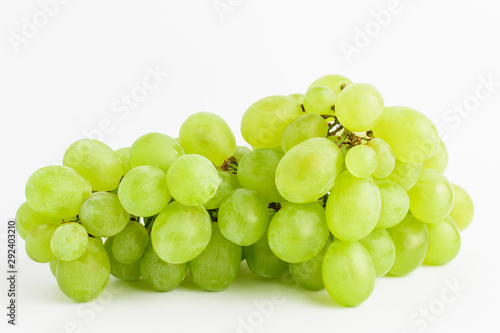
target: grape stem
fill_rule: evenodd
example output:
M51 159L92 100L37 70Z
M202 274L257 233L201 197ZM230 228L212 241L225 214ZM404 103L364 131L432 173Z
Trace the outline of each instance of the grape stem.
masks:
M218 209L214 209L210 210L207 210L207 212L208 212L212 222L217 222L218 220Z
M282 208L281 203L277 202L270 202L268 206L269 209L275 212L277 212Z
M221 167L221 170L236 174L238 167L238 163L235 157L233 156L232 156L227 159L226 159Z

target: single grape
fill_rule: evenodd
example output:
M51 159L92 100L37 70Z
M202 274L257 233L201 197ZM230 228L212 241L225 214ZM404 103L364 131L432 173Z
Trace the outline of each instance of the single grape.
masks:
M278 258L272 251L269 246L267 232L264 232L263 236L255 243L244 248L246 262L250 270L255 274L261 277L268 278L274 278L284 273L288 268L288 263Z
M114 237L110 237L104 242L104 247L108 255L110 262L110 273L117 278L124 281L133 281L138 279L141 277L140 266L140 261L138 260L134 262L128 263L123 263L117 260L114 256L112 250L113 241Z
M290 94L289 97L291 97L295 99L299 104L303 104L304 96L304 94L300 93L292 93L294 94Z
M64 223L57 228L53 234L50 241L50 247L54 255L60 260L69 261L77 259L86 252L88 244L88 239L89 239L87 231L81 224L74 222Z
M440 138L440 143L437 152L423 163L423 168L427 168L434 169L442 173L444 172L447 166L448 162L448 152L446 147L443 141Z
M352 82L352 81L346 77L341 75L335 74L331 74L319 78L312 83L310 87L312 87L317 85L321 85L329 87L335 94L337 97L341 91L342 90L347 86L353 83Z
M57 218L53 218L42 215L38 213L31 208L27 202L24 202L18 209L16 213L15 219L16 229L20 237L24 240L26 240L26 238L31 231L38 226L44 224L51 224L60 225L63 219Z
M56 276L57 267L58 263L58 259L54 259L56 260L53 260L49 262L51 272L55 278Z
M180 144L175 141L174 139L167 135L159 133L150 133L140 136L132 145L129 154L130 163L133 168L140 166L144 166L148 165L155 166L161 169L166 173L173 162L179 157L184 155L184 151Z
M376 228L389 228L401 222L406 216L409 210L410 202L408 195L404 189L398 184L389 180L377 180L375 182L379 189L381 195L382 205L380 216L376 226Z
M460 230L451 217L447 216L441 221L427 225L429 240L427 252L424 261L425 264L434 265L443 265L449 262L456 257L460 249L461 243Z
M322 114L329 115L333 115L334 111L333 111L336 100L336 96L334 92L329 88L325 86L321 85L316 85L309 88L306 93L303 99L304 110L305 109L307 113Z
M411 163L407 163L396 160L394 169L390 175L385 179L393 181L397 183L406 191L412 188L417 182L421 172L422 168L422 163L415 164Z
M130 163L129 154L131 148L129 147L126 147L118 149L115 152L119 158L123 168L125 174L132 169L132 167Z
M234 154L234 156L238 162L239 162L244 155L252 151L248 147L242 146L236 146Z
M452 209L449 215L455 222L461 231L467 228L470 224L473 218L474 214L474 206L471 198L465 189L456 184L452 184L455 196L455 198Z
M285 153L293 147L302 142L308 139L316 137L326 137L328 132L328 123L319 115L312 113L308 114L305 114L299 117L286 127L281 138L281 147Z
M130 221L124 229L113 237L113 242L111 249L116 260L122 263L132 263L138 261L142 256L145 250L149 238L147 230L141 223L134 221Z
M378 157L374 150L368 146L364 145L357 145L348 150L345 159L345 164L348 171L354 176L360 178L364 178L368 177L373 174L376 169L378 165Z
M26 238L25 245L25 250L27 255L34 261L40 263L47 263L56 259L57 259L53 253L50 246L50 241L54 233L58 227L58 225L52 224L43 224L38 226L31 231Z
M241 187L238 181L237 175L232 173L222 171L218 173L219 183L216 194L207 202L202 205L208 210L215 209L219 208L224 198L225 198L234 190Z
M388 176L393 172L395 165L395 159L394 154L389 144L383 140L379 138L373 138L366 143L366 145L373 149L378 157L378 163L376 168L372 175L373 177L378 178L384 178Z
M374 265L376 277L380 277L386 275L392 267L396 258L396 248L392 239L388 232L384 229L375 229L366 237L359 241L369 252Z
M122 206L117 196L114 194L106 192L96 192L87 198L87 199L81 206L79 215L81 223L91 235L101 237L109 237L117 234L125 228L129 221L130 215Z

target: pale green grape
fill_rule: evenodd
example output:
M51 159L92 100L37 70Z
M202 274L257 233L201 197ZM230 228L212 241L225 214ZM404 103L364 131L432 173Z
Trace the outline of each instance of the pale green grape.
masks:
M442 173L444 172L447 166L448 162L448 152L446 147L443 141L440 138L440 143L437 152L423 163L423 168L427 168L434 169Z
M242 146L236 146L234 154L234 156L238 162L239 162L244 155L252 151L248 147Z
M338 178L329 196L326 207L326 218L330 230L335 237L343 241L352 242L359 240L367 236L375 227L380 216L381 208L382 204L380 191L377 186L371 178L358 178L352 175L348 171L344 171Z
M237 188L241 187L238 181L237 175L232 173L222 171L217 173L220 181L218 186L217 191L213 197L207 202L202 205L208 210L219 208L224 198L228 196L231 192Z
M114 258L121 263L132 263L138 261L142 256L146 247L149 238L147 230L140 222L130 221L124 229L113 237L113 242L111 248Z
M247 109L242 118L241 123L241 133L246 142L252 146L258 148L274 148L281 145L281 136L286 127L297 118L303 114L300 104L293 98L288 96L271 96L262 99L254 103Z
M285 153L293 147L302 142L308 139L316 137L326 137L328 132L328 123L319 115L312 113L310 114L305 114L299 117L286 127L281 138L281 147Z
M396 258L394 263L389 272L390 275L401 276L407 275L419 267L422 263L426 255L428 244L428 233L427 226L410 214L406 216L404 220L395 226L387 229L393 241L396 248Z
M336 100L336 96L334 92L329 88L325 86L321 85L316 85L309 88L306 93L303 99L304 110L308 113L333 115L334 111L333 110Z
M75 301L81 302L85 302L93 299L100 295L106 286L110 276L110 263L109 258L103 246L101 238L90 238L86 252L76 260L68 261L64 261L60 260L58 263L56 276L59 287L64 294Z
M74 169L89 181L94 191L109 191L118 187L120 181L124 174L124 170L119 157L110 147L99 141L91 139L82 139L72 144L65 152L63 160L63 165Z
M239 271L242 253L242 247L228 240L221 234L218 223L212 223L212 235L210 241L207 246L201 254L189 262L189 269L193 282L203 290L212 291L219 291L228 287L236 278Z
M91 235L101 237L109 237L117 234L125 228L129 221L130 215L122 206L118 197L114 194L106 192L96 192L87 198L87 199L81 206L79 215L81 223Z
M56 276L57 267L58 263L58 259L56 259L51 261L50 260L50 264L49 262L51 272L55 278Z
M246 188L258 192L267 202L280 202L285 201L276 188L275 179L276 169L284 154L280 151L272 149L257 149L259 150L254 150L243 156L238 165L237 175L239 183Z
M410 189L415 185L418 180L420 173L422 169L422 163L415 164L411 163L407 163L396 160L394 169L390 175L385 179L393 181L397 183L406 191Z
M384 101L382 96L378 90L372 85L361 83L354 83L346 87L338 94L335 109L335 114L342 125L349 130L357 132L364 132L373 129L384 110Z
M368 236L359 241L367 249L370 254L375 270L376 277L381 277L388 273L395 261L396 257L396 248L392 239L388 232L384 229L374 229Z
M166 173L173 162L179 157L184 155L184 151L180 144L175 141L174 139L167 135L159 133L149 133L141 136L131 146L129 154L130 165L134 168L140 166L150 165L155 166L161 169Z
M117 150L115 152L119 158L123 168L125 174L132 169L132 167L130 163L129 153L131 148L129 147L125 147Z
M357 145L348 150L345 159L345 164L348 171L353 175L359 178L364 178L368 177L373 174L376 169L378 165L378 157L374 150L368 146L364 145Z
M186 206L175 201L171 203L157 216L151 231L151 241L154 249L158 256L164 261L175 264L179 264L187 262L193 259L201 253L206 247L209 242L212 233L210 216L202 206Z
M324 257L322 268L323 281L326 289L331 297L338 303L344 306L356 306L364 302L371 294L374 288L376 276L374 266L369 253L359 242L344 242L336 239L329 247Z
M323 248L328 238L329 232L326 221L324 209L316 202L305 204L288 204L275 214L269 225L268 234L268 240L270 248L277 257L289 263L297 263L307 261L316 256Z
M188 154L198 154L204 156L217 166L221 166L225 160L234 154L236 145L234 134L226 122L222 118L215 114L207 112L198 112L188 117L181 126L179 134L179 138L182 146Z
M440 173L433 169L423 169L417 182L408 192L410 200L410 210L413 215L420 220L427 223L432 223L441 220L449 214L453 206L454 200L454 192L451 183Z
M274 278L284 273L288 268L288 263L278 258L272 251L269 246L267 232L264 232L263 236L255 243L244 248L246 262L250 270L257 275L266 278Z
M41 168L31 175L26 184L25 193L28 204L36 212L43 215L54 218L69 218L78 215L80 206L83 202L92 192L92 188L88 180L71 168L63 166L52 165Z
M300 103L298 104L303 104L304 96L304 94L300 93L294 93L289 95L289 97L295 98L294 99L298 102Z
M50 241L50 247L54 255L60 260L69 261L77 259L86 252L89 237L86 229L81 224L74 222L64 223L57 228L53 234Z
M389 180L377 180L376 183L379 189L381 195L382 205L380 216L376 226L376 228L389 228L401 222L406 216L409 210L410 202L408 195L404 189L398 184Z
M143 278L149 286L158 291L164 292L172 290L178 287L184 279L186 275L188 267L188 263L176 264L168 263L164 261L157 255L152 246L150 241L147 246L144 254L140 261L140 271Z
M397 160L408 163L421 163L434 155L437 151L439 147L440 141L437 130L432 122L423 114L410 108L398 106L386 107L373 130L374 135L386 141L391 147Z
M57 259L53 253L50 246L50 241L54 233L58 227L58 225L52 224L43 224L38 226L31 231L26 238L25 245L25 250L27 255L34 261L40 263L47 263L56 259Z
M451 211L449 215L453 218L453 219L461 231L465 229L470 225L474 215L474 206L471 198L467 192L463 188L456 184L452 184L455 196L454 204Z
M20 237L25 240L29 233L35 228L40 225L45 224L54 224L58 225L62 223L62 219L58 218L53 218L42 215L38 213L31 208L27 202L24 202L18 209L16 213L15 219L16 229Z
M117 278L126 281L133 281L139 279L141 275L140 268L140 261L138 260L134 262L128 263L123 263L117 260L114 256L112 250L113 241L114 237L109 237L104 244L104 247L108 255L110 262L110 273Z
M167 180L168 188L173 198L184 205L193 206L197 206L202 205L210 200L216 193L220 181L215 167L208 159L200 155L192 154L183 156L176 160L171 166L167 174Z
M378 163L376 168L371 177L380 178L384 178L388 176L393 172L395 165L395 159L394 154L389 144L383 140L379 138L373 138L365 144L374 150L378 158Z
M259 240L266 231L269 223L269 215L268 206L265 200L256 192L251 190L241 188L234 191L224 199L219 208L218 219L220 229L225 238L241 246L247 246L253 244Z
M320 253L311 259L307 261L299 263L289 263L289 270L292 277L296 283L307 290L316 291L324 289L324 285L322 275L322 266L323 260L327 250L333 241L333 237L330 236L327 241Z
M429 240L427 252L424 261L425 264L436 265L443 265L449 262L457 256L461 246L460 230L451 217L447 216L441 221L427 225Z
M169 203L171 196L167 184L166 174L160 168L153 166L142 166L134 168L128 172L122 180L118 189L118 196L121 204L126 211L132 215L146 217L157 214Z
M338 147L331 141L325 138L312 138L302 142L291 149L287 153L281 160L276 170L276 185L279 192L286 200L296 203L306 203L315 201L327 193L332 187L338 174L338 168L334 167L339 165L339 159L342 159L342 155Z
M317 79L312 83L310 87L312 87L317 85L321 85L329 87L334 93L338 96L341 91L344 88L349 85L352 84L352 81L346 77L341 75L335 74L329 74L331 75L326 75Z

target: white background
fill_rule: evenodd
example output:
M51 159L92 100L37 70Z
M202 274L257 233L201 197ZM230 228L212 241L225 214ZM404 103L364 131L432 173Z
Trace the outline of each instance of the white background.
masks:
M373 14L394 7L389 0L345 1L307 1L223 0L171 1L149 0L69 1L47 20L39 1L2 1L0 5L0 35L1 189L2 253L5 249L5 224L24 200L24 184L31 173L43 166L60 162L67 145L99 129L103 141L115 149L130 145L139 135L156 130L176 137L181 123L189 114L203 110L222 115L234 130L239 144L244 144L238 129L241 116L250 103L268 95L303 92L314 79L327 73L342 73L355 81L373 83L383 94L387 105L406 105L422 111L436 123L445 137L451 159L446 174L450 180L465 187L474 198L477 216L463 235L461 252L454 261L443 267L423 267L404 278L380 278L370 299L355 309L340 308L324 291L312 293L294 288L281 281L265 281L252 275L245 266L235 284L220 293L201 292L187 279L179 289L168 293L153 293L141 283L124 284L112 278L105 298L84 305L72 302L59 291L47 265L32 263L23 252L24 242L19 238L18 325L7 332L282 332L326 331L339 332L499 332L500 289L499 164L498 134L500 94L500 2L489 0L462 1L400 0L390 17L384 16L383 28ZM122 96L137 92L150 69L168 73L142 100L127 109L120 100ZM6 328L6 280L1 277L1 326ZM214 2L231 7L221 14L214 7ZM448 284L457 283L464 288L454 295ZM425 319L418 312L430 307L431 318ZM348 56L341 50L348 47L357 52ZM37 23L37 30L29 30L27 21ZM368 29L370 37L363 39L359 31ZM441 300L442 294L454 298L446 304ZM280 295L280 302L271 303L274 294ZM492 80L497 84L489 87L482 81ZM461 113L453 109L454 104L465 110ZM5 271L5 254L0 267Z

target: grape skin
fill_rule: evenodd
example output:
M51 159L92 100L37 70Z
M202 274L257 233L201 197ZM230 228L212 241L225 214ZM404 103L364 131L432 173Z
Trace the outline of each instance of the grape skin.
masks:
M286 127L281 138L281 147L284 153L285 153L298 144L308 139L316 137L326 137L328 132L328 123L319 115L313 113L311 114L305 114L299 117Z
M455 222L461 231L467 228L470 224L473 218L474 214L474 206L471 198L465 189L456 184L452 184L455 196L455 198L452 209L450 212L450 216Z
M53 234L50 241L50 247L54 255L60 260L69 261L77 259L86 252L88 244L88 234L86 229L80 224L75 222L71 222L60 225Z
M436 265L443 265L449 262L455 258L459 251L461 246L461 241L460 230L451 217L447 216L441 221L427 225L429 240L428 247L424 261L425 264Z
M376 277L380 277L386 275L392 267L396 258L396 248L392 239L388 232L384 229L375 229L366 237L359 241L369 252L374 265Z
M56 259L56 257L52 252L50 245L50 241L54 233L58 227L58 225L52 224L42 224L35 228L30 232L26 238L25 245L25 249L27 256L34 261L40 263L47 263Z
M129 221L130 215L122 206L117 196L114 194L106 192L95 192L87 198L80 208L80 222L91 235L101 237L108 237L116 235L125 228Z
M113 237L113 242L111 248L114 258L118 261L126 264L135 262L141 258L145 250L149 237L146 229L141 223L134 221L130 221L125 228Z
M147 133L138 138L132 145L129 152L130 165L134 168L140 166L150 165L155 166L161 169L166 173L173 162L179 157L184 155L184 151L180 144L177 143L174 139L167 135L160 133Z
M38 213L31 208L27 202L24 202L18 209L15 216L16 230L21 238L25 240L29 233L35 228L40 225L45 224L54 224L59 225L63 220L59 218L55 218L47 217Z

